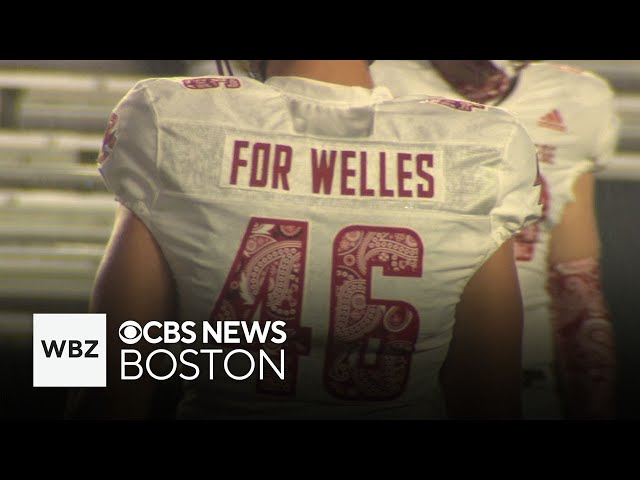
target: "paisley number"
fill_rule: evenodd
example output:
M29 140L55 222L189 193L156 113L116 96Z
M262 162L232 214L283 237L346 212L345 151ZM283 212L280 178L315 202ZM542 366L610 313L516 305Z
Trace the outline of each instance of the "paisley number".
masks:
M358 226L351 226L340 231L335 239L333 250L330 329L325 364L325 385L329 393L339 398L359 400L380 400L394 398L403 392L407 381L411 359L418 332L419 316L413 305L400 301L373 299L371 293L372 266L381 266L385 276L408 277L422 277L423 246L418 234L407 229Z
M536 245L539 241L541 224L547 217L550 204L550 194L547 182L542 175L538 174L538 178L541 185L541 202L543 206L542 211L542 215L539 221L526 227L519 232L514 238L515 260L523 262L533 261Z
M404 392L420 320L417 310L406 302L371 298L372 268L380 266L385 276L422 277L423 249L421 240L415 232L402 228L351 226L340 231L334 239L331 275L331 311L324 372L324 384L329 393L339 398L357 400L380 400L394 398ZM259 321L280 320L286 322L287 340L285 347L285 380L280 380L274 375L258 381L257 392L280 395L295 395L299 356L309 354L311 329L300 325L309 227L307 222L252 217L228 276L210 316L211 320L234 320L251 321L260 306Z
M310 342L310 329L301 327L301 315L308 232L308 224L304 222L252 217L225 283L210 316L211 321L237 320L248 321L253 319L257 308L260 307L259 318L261 322L280 320L286 322L287 341L285 345L285 369L284 380L280 380L273 372L262 380L258 380L257 392L281 395L295 395L297 375L298 355L308 355ZM274 363L279 361L275 355Z

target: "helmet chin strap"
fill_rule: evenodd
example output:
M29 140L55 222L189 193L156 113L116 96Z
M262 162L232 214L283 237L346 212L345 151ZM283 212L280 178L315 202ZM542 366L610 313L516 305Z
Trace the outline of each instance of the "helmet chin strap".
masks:
M512 87L514 80L523 66L508 60L462 60L450 61L432 60L431 62L440 75L460 94L466 99L483 104L491 104L502 100Z

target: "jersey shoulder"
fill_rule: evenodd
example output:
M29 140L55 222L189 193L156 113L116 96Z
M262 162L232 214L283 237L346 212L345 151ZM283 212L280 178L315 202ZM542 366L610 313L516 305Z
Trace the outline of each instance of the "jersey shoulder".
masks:
M528 87L534 92L546 89L554 89L561 98L581 104L597 104L610 101L614 94L612 87L606 79L592 72L569 65L543 62L528 65L521 74L530 86L537 86L536 88Z
M521 84L514 93L514 97L505 102L505 108L512 108L531 130L538 143L553 145L559 142L572 150L574 159L598 158L600 163L610 157L616 144L620 123L620 118L614 101L615 93L607 80L594 73L578 69L572 66L548 63L530 64L522 73ZM550 136L552 131L559 132L554 136ZM570 133L571 137L564 134Z
M378 106L378 111L389 114L387 118L392 118L392 121L408 123L406 128L420 129L421 125L428 124L432 126L432 132L438 136L448 137L452 140L469 142L491 143L497 145L509 140L514 135L516 130L523 130L524 128L514 115L502 108L489 106L469 101L439 96L415 95L409 95L401 97L397 97Z
M138 82L126 96L144 95L158 117L163 118L167 117L174 118L184 116L191 119L195 116L209 114L221 110L220 106L227 106L233 102L260 101L263 97L276 94L273 90L256 80L246 77L212 75L197 77L171 77L146 79Z
M510 113L503 109L465 100L451 98L443 96L415 94L396 97L385 102L380 105L380 110L390 112L402 112L427 115L437 113L462 118L467 118L473 122L471 114L493 119L498 119L509 122L517 122Z
M133 89L147 89L153 91L188 91L192 90L223 91L230 89L239 89L250 85L254 88L259 85L265 86L263 83L249 77L240 77L228 75L204 75L202 76L180 77L163 77L143 79L137 82Z

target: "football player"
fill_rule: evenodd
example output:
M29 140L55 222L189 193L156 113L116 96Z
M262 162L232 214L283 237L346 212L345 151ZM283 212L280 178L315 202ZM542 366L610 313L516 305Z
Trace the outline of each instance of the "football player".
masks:
M550 63L476 60L376 61L371 69L376 84L385 85L396 95L426 94L451 96L499 106L513 114L526 128L537 147L543 189L544 213L540 222L525 229L516 237L515 250L525 309L523 348L524 385L524 413L526 418L613 418L615 403L615 357L613 328L601 287L599 264L600 245L593 204L594 171L605 165L615 149L620 122L614 110L612 89L604 79L573 67Z
M124 320L227 321L285 321L287 334L284 379L274 375L237 381L224 374L220 360L212 366L207 355L189 357L202 373L184 382L184 395L178 406L177 418L517 418L521 415L520 388L522 309L511 237L542 214L534 145L520 124L504 111L470 102L423 96L395 101L386 87L374 87L366 61L269 61L254 65L256 79L221 75L143 80L116 107L109 122L108 147L98 161L104 180L122 206L94 287L91 310L108 313L108 390L86 390L71 403L76 415L98 405L111 418L145 417L153 387L148 375L137 381L121 381L118 329ZM137 346L145 357L153 347L142 341Z

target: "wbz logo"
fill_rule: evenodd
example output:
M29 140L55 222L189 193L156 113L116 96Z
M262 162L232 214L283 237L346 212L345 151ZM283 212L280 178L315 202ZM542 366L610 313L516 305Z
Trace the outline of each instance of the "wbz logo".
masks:
M91 346L88 350L83 353L82 346L83 342L79 340L68 340L68 352L67 356L71 358L77 358L81 357L92 358L99 358L98 353L91 353L98 344L98 340L85 340L83 344ZM65 347L67 340L63 340L60 344L55 340L50 341L52 342L48 346L45 340L41 340L42 345L46 356L49 359L54 352L56 357L60 358L64 355Z
M106 387L106 314L34 314L33 321L33 387Z

